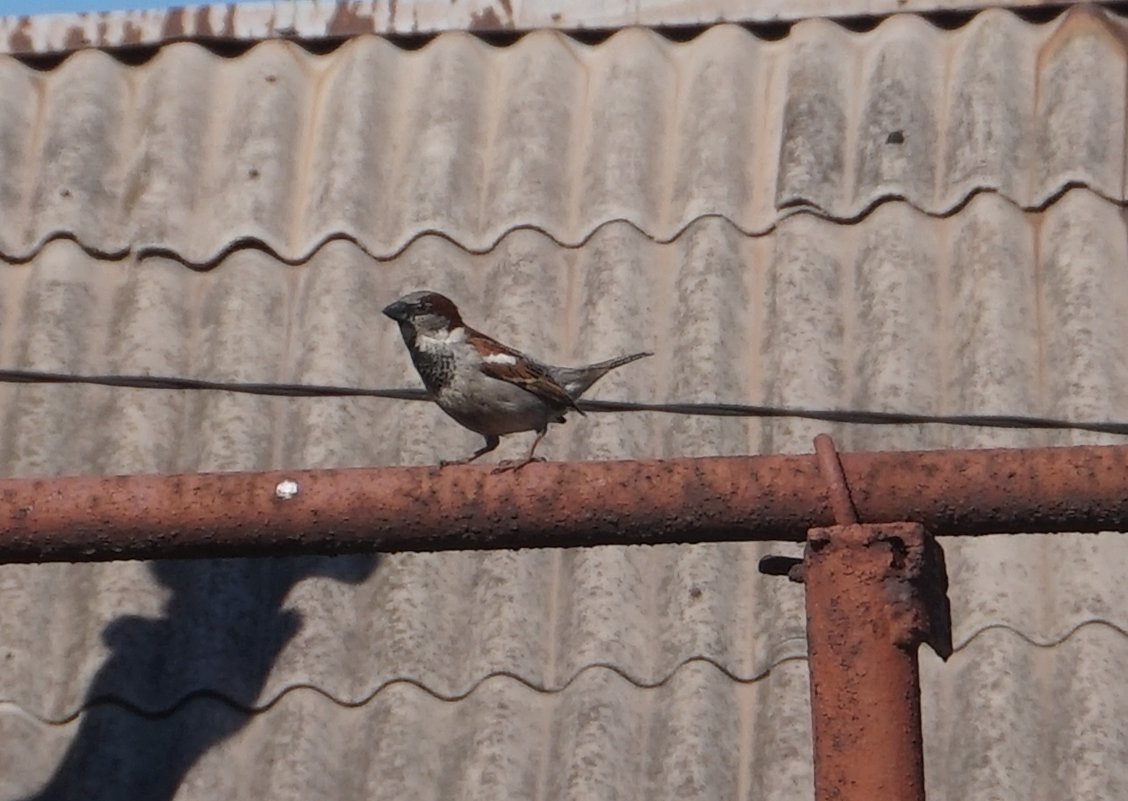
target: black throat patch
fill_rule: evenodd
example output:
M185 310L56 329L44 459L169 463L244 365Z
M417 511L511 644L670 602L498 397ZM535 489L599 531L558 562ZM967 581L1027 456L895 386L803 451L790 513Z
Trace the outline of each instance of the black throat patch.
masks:
M429 352L417 349L412 351L412 360L428 391L434 395L447 385L453 376L454 370L454 357L448 352Z

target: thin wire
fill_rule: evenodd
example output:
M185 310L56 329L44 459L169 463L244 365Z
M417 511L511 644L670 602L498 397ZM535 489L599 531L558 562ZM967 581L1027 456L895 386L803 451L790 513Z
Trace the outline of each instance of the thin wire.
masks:
M407 400L429 400L430 396L423 389L371 389L318 385L243 382L224 382L190 378L146 375L78 375L28 370L0 369L0 383L55 384L77 384L140 389L223 391L235 393L268 396L297 397L374 397Z
M609 401L582 401L578 404L585 411L605 411L610 412L649 411L679 414L730 417L799 418L821 421L870 425L907 425L938 424L967 427L1025 429L1074 430L1128 436L1128 423L1105 421L1076 421L1032 416L968 414L962 415L941 415L859 410L826 410L734 404L704 403L675 403L655 404Z
M913 425L936 424L966 427L1083 431L1128 436L1128 422L1072 421L1053 418L1016 415L942 415L860 410L825 410L724 403L644 403L621 401L581 400L578 405L584 412L643 412L722 417L795 418L829 422L874 425ZM141 389L216 391L275 397L368 397L416 401L431 400L424 389L372 389L325 385L225 382L191 378L144 375L79 375L30 370L0 369L0 383L45 384L78 384Z

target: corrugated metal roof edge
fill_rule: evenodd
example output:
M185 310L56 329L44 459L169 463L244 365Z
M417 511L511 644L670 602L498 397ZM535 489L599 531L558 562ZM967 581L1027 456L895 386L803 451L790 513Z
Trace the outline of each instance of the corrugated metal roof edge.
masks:
M1042 3L1025 0L996 0L988 6L977 0L718 0L672 0L651 6L628 0L559 0L531 3L496 0L456 3L445 0L404 0L388 3L377 0L343 0L336 2L277 0L268 3L218 4L148 10L0 17L0 53L30 56L61 55L90 47L111 50L156 47L181 40L249 44L270 39L309 41L338 40L364 34L415 38L450 31L468 31L484 34L516 34L541 28L572 32L611 31L624 27L681 28L705 27L725 22L764 26L786 25L809 17L848 20L879 19L896 13L973 15L983 10L1000 7L1052 15L1075 5L1100 5L1112 8L1123 4L1064 0Z
M684 658L657 680L647 681L614 664L599 662L584 664L556 686L544 686L511 671L499 670L487 672L458 692L444 692L417 679L405 676L396 676L383 680L371 691L355 699L341 698L326 688L310 683L295 683L281 687L268 700L249 704L213 688L199 688L185 693L171 703L159 708L145 708L142 704L114 695L85 700L80 706L58 717L49 717L28 708L15 698L0 699L0 707L11 706L43 725L60 726L71 724L92 708L103 706L115 706L148 718L172 717L185 707L200 699L210 699L246 715L265 713L296 691L312 691L339 707L356 708L368 705L385 691L397 686L411 686L440 701L455 702L466 700L488 683L500 679L513 681L538 694L553 695L565 693L587 673L605 670L638 689L656 689L668 685L682 672L693 666L705 666L713 669L734 683L747 685L762 681L782 665L794 661L806 661L806 644L804 639L792 638L776 647L777 656L746 675L740 675L710 656L696 655ZM1066 631L1044 640L1039 640L1004 622L989 623L978 628L953 647L953 655L966 650L987 634L1000 633L1016 637L1025 645L1039 649L1050 649L1062 646L1089 628L1100 627L1128 640L1128 630L1115 622L1101 618L1090 618L1078 622Z
M417 229L386 251L375 251L364 244L358 235L345 231L329 231L303 253L295 256L284 256L279 245L256 237L235 238L203 261L195 261L171 248L158 245L133 246L128 243L113 249L99 248L85 242L73 231L53 231L44 236L26 252L14 253L0 249L0 264L24 265L33 261L49 246L60 241L71 241L92 258L103 261L121 261L132 257L137 259L160 258L175 261L192 270L207 271L220 267L227 258L245 250L257 250L288 266L298 266L308 263L323 249L337 242L348 242L376 262L393 261L421 241L432 238L444 239L470 255L485 255L494 251L510 236L524 232L538 233L565 250L582 248L604 229L614 225L627 225L657 244L672 244L696 225L707 220L720 220L749 239L770 236L785 221L793 216L806 215L834 224L857 225L886 205L902 204L927 217L942 219L954 216L982 196L995 196L1022 212L1043 213L1071 192L1084 192L1120 208L1128 208L1128 201L1113 197L1081 182L1069 181L1049 192L1034 205L1024 205L994 187L974 187L949 208L927 209L896 194L889 194L873 200L854 216L835 215L815 206L799 205L783 208L773 223L762 229L747 229L725 214L717 212L699 214L681 224L671 234L649 230L640 220L618 217L602 220L573 241L535 224L525 223L510 225L484 246L471 245L456 233L427 228Z

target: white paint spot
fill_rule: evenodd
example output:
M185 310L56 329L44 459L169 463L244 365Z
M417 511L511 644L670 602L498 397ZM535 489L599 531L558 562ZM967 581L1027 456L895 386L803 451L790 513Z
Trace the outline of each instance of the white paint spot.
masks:
M299 487L296 481L290 480L283 480L278 483L275 488L275 496L280 500L291 500L299 493Z

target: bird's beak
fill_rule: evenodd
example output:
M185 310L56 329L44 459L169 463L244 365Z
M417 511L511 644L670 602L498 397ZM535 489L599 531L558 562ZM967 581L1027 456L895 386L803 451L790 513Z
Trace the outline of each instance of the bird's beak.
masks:
M409 306L402 301L398 300L386 306L383 310L383 314L392 319L398 321L403 321L408 318Z

